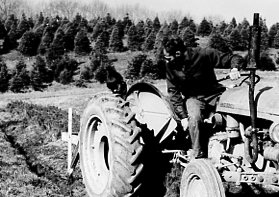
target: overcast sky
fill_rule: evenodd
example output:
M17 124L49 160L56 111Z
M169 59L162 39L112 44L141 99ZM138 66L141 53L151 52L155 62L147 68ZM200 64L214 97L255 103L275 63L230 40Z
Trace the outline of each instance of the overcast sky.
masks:
M181 10L183 13L188 14L197 20L201 20L203 17L214 16L219 16L228 22L231 21L232 17L236 18L237 22L241 22L245 17L251 24L253 17L253 13L260 13L261 18L266 19L267 26L269 27L279 21L279 0L99 0L105 2L110 5L131 4L139 4L156 11L160 11Z

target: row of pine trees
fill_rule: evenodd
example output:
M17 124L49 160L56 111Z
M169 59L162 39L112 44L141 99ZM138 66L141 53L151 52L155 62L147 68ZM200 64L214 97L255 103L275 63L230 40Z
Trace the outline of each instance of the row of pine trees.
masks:
M4 88L0 88L2 93L8 90L16 92L24 91L28 87L32 87L36 90L41 90L49 83L54 80L65 84L73 81L73 77L79 68L80 80L76 83L80 85L82 80L89 80L93 78L100 82L105 82L105 74L107 67L112 67L112 61L108 59L107 53L115 52L134 51L140 51L154 54L155 59L151 59L144 54L139 55L131 60L125 77L134 79L148 75L155 79L164 77L161 64L164 63L162 55L162 44L164 39L171 36L177 36L181 37L187 47L197 47L197 35L202 37L209 36L210 39L209 46L215 48L224 53L235 51L246 51L248 48L250 23L244 18L241 23L237 23L234 17L230 23L223 22L214 25L213 22L203 19L200 24L196 24L193 19L185 17L180 21L174 20L169 23L160 21L158 17L152 19L140 20L136 22L131 20L128 14L121 19L117 20L108 13L105 17L100 17L89 20L78 14L71 20L61 16L51 17L45 16L41 13L37 16L27 18L23 13L21 18L17 19L14 15L10 15L6 20L0 20L0 40L2 40L2 46L0 42L0 54L8 53L12 50L18 50L24 57L37 56L34 64L31 70L27 72L24 60L20 61L13 72L7 69L4 60L0 61L1 83L6 84ZM262 34L262 40L261 44L263 50L267 49L271 47L279 48L279 24L275 24L268 30L264 20L261 20ZM69 52L73 52L77 55L84 56L90 56L90 61L89 65L82 67L78 67L79 63L67 55ZM23 87L18 87L12 84L24 84ZM23 78L20 83L18 78Z

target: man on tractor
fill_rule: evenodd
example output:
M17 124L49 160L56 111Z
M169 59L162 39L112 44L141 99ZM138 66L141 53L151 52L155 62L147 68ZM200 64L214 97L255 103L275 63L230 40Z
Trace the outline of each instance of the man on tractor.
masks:
M207 157L206 150L207 146L208 134L205 129L204 118L205 114L213 107L215 107L217 98L225 89L225 87L219 83L216 77L214 69L222 67L222 62L220 58L220 52L212 48L202 48L198 47L192 48L186 48L183 42L180 38L172 38L164 41L164 55L166 62L166 73L167 91L176 114L181 121L181 124L184 131L189 130L192 146L191 158L202 158ZM240 75L237 64L231 64L231 71L229 75L232 80L238 79ZM232 59L229 60L233 63Z

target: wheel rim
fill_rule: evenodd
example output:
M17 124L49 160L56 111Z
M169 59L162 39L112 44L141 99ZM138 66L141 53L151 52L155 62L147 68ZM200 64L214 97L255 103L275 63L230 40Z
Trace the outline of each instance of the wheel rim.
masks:
M190 178L189 176L188 189L186 189L186 193L185 197L205 197L209 196L207 194L206 187L204 183L200 177L196 175L192 175Z
M85 176L90 176L89 180L93 180L89 184L94 188L94 192L98 194L102 193L106 187L108 181L110 176L110 158L109 139L107 130L104 124L98 116L94 116L90 118L86 127L86 134L85 139L86 143L84 149L85 147L85 165L88 170L88 175L86 172Z

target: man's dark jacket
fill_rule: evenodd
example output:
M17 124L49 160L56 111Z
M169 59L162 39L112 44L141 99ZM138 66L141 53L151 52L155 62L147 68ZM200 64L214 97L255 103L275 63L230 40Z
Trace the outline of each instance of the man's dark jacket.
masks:
M166 64L166 70L167 88L170 98L170 100L173 105L175 112L181 120L188 117L187 111L184 100L190 97L197 97L198 99L202 99L222 92L226 89L222 85L218 83L214 70L214 68L220 67L221 62L219 54L217 50L210 48L202 48L199 47L195 48L189 48L182 56L171 61Z

